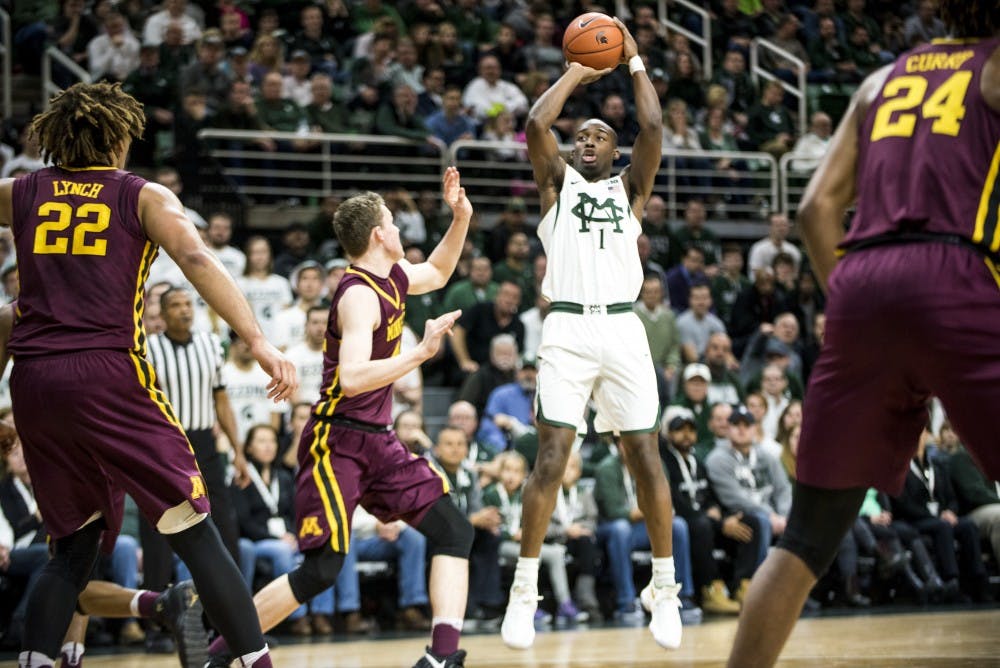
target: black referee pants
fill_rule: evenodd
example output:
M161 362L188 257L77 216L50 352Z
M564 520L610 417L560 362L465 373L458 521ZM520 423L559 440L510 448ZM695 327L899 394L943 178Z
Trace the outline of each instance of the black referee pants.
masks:
M211 515L226 547L237 565L239 565L239 552L238 545L239 533L238 522L230 490L226 482L226 458L215 450L215 440L211 430L188 430L187 436L194 450L197 462L205 482L211 506ZM140 539L143 551L143 588L152 591L163 591L171 581L173 576L173 552L165 538L140 515Z

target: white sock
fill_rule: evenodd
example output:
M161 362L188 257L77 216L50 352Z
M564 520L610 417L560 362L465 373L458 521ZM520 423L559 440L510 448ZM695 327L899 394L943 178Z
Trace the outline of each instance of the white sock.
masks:
M675 584L675 570L673 556L662 558L652 558L652 583L655 588L662 588Z
M252 666L258 660L269 653L268 646L265 644L264 648L255 652L246 654L239 657L240 665L245 667Z
M24 651L19 654L18 664L19 668L54 668L54 660L36 651Z
M61 653L66 659L67 663L71 666L78 666L85 651L85 647L83 644L74 642L66 642L61 649Z
M140 598L142 594L146 593L146 590L139 590L133 597L130 602L130 612L133 617L141 617L138 604Z
M524 586L537 587L539 564L539 558L530 558L519 556L516 566L513 583L514 586Z
M464 620L460 618L435 617L432 618L432 628L439 625L448 625L460 632L463 630Z

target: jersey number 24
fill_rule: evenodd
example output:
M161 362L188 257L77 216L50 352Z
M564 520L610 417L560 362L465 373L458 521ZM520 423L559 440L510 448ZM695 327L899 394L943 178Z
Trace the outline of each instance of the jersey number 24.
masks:
M882 92L884 101L877 110L870 138L872 142L889 137L912 137L916 124L917 112L909 112L920 106L919 113L924 119L935 119L930 130L936 134L957 136L966 111L965 98L973 73L966 70L955 72L927 97L928 82L925 77L917 75L905 75L897 77L887 82Z

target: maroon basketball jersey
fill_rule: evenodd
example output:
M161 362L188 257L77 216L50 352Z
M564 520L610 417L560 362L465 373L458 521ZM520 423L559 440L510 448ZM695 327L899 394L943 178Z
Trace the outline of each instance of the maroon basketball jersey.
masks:
M857 181L858 206L855 219L845 239L844 246L870 238L902 232L923 232L963 236L990 251L1000 251L1000 228L997 224L1000 189L997 174L1000 157L1000 115L987 105L981 93L980 82L983 65L1000 44L1000 38L980 40L937 40L901 55L860 127Z
M340 332L336 317L339 302L346 289L355 285L363 285L375 291L379 298L380 314L380 324L372 333L372 360L385 359L399 354L405 311L405 302L409 282L406 272L396 263L387 278L381 278L359 267L352 265L346 270L331 301L331 313L324 343L324 367L320 398L314 408L314 414L321 417L342 417L379 425L391 425L392 389L391 385L350 397L343 396L339 381L339 358Z
M90 349L132 350L145 357L145 337L142 324L144 284L159 247L146 237L138 216L138 197L145 180L127 172L111 168L65 169L55 167L44 169L16 180L13 185L13 230L20 281L20 292L9 347L14 356L24 357Z

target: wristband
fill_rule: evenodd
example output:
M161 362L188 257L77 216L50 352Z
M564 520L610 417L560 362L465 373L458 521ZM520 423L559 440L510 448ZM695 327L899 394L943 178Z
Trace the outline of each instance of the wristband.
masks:
M640 55L635 55L630 58L628 62L630 74L633 75L640 71L645 72L646 68Z

